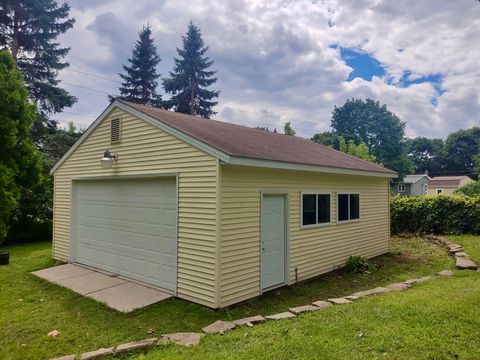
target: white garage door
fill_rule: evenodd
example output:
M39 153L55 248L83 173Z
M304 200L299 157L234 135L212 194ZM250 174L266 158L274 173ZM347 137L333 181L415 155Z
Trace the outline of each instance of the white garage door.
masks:
M74 182L74 192L73 207L75 243L73 257L75 262L91 266L158 286L172 291L176 291L176 223L177 203L175 178L146 180L124 180L78 181Z

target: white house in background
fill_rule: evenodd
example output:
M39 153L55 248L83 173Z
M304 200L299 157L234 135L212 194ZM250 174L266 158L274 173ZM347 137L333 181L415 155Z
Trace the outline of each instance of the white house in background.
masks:
M434 177L429 180L428 185L428 195L438 195L442 194L449 195L453 194L455 190L474 181L470 177L466 176L437 176L439 177Z

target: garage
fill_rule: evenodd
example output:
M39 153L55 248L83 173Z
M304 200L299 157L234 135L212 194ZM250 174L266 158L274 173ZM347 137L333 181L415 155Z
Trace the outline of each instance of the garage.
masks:
M89 180L73 181L72 228L72 238L75 244L72 248L72 260L77 263L86 265L134 279L176 292L177 238L177 210L176 177L167 178L108 180Z

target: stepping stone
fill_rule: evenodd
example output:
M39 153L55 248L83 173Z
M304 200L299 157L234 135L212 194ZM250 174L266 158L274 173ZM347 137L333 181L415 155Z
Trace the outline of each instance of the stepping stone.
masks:
M236 325L230 322L222 321L223 320L219 320L205 327L201 330L206 333L223 333L230 330L235 329Z
M464 248L456 244L452 244L454 245L449 245L448 248L449 253L454 254L458 252L463 252Z
M75 360L76 355L72 354L73 355L68 355L55 358L49 359L52 360Z
M372 289L358 292L353 294L353 296L357 296L359 298L363 298L361 297L376 295L385 293L391 291L390 289L383 287L379 287Z
M115 353L122 353L131 351L139 349L141 349L155 345L158 339L156 338L151 338L142 340L138 341L135 341L118 345L115 350Z
M113 348L101 348L94 351L92 351L84 353L80 356L80 360L89 360L96 359L107 356L114 355L114 351Z
M353 295L348 295L350 296L346 296L345 299L352 301L357 301L355 300L361 299L357 296Z
M284 312L276 314L275 314L264 317L269 320L279 320L291 318L295 317L295 315L293 313L289 312Z
M478 266L477 265L474 261L466 259L461 258L457 258L456 261L456 267L461 270L477 270Z
M311 305L303 305L305 306L301 306L290 308L289 311L295 314L299 314L301 313L314 311L319 310L319 307Z
M343 298L330 298L332 299L328 299L328 301L335 305L341 305L350 303L353 301Z
M461 251L463 252L459 252L455 253L455 257L458 258L464 258L468 259L468 255L465 252Z
M403 291L408 289L412 286L410 284L402 283L395 283L387 286L387 288L392 290L395 291Z
M260 323L265 321L265 318L262 316L260 315L256 315L258 316L249 317L233 321L233 325L234 324L237 326L248 326L250 327L254 325L252 324Z
M410 279L403 282L404 283L410 285L416 284L417 283L421 283L430 280L434 279L433 278L433 276L425 276L423 277L414 279Z
M313 303L313 305L319 308L323 308L328 307L333 305L333 304L327 301L317 301Z
M442 270L444 271L440 271L438 274L438 275L443 276L452 276L454 274L452 270Z
M177 344L180 345L188 347L198 345L200 341L202 336L204 336L203 334L197 333L173 333L171 334L167 334L163 335L160 341L161 343L165 344L169 342L172 342Z

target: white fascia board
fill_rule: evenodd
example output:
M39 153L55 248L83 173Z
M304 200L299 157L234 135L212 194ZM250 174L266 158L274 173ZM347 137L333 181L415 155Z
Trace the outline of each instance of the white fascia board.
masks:
M378 172L350 169L322 166L301 164L277 161L246 158L240 157L230 156L230 161L225 164L235 165L268 168L301 171L305 171L325 173L336 174L350 175L367 176L389 178L395 178L399 177L396 173Z

